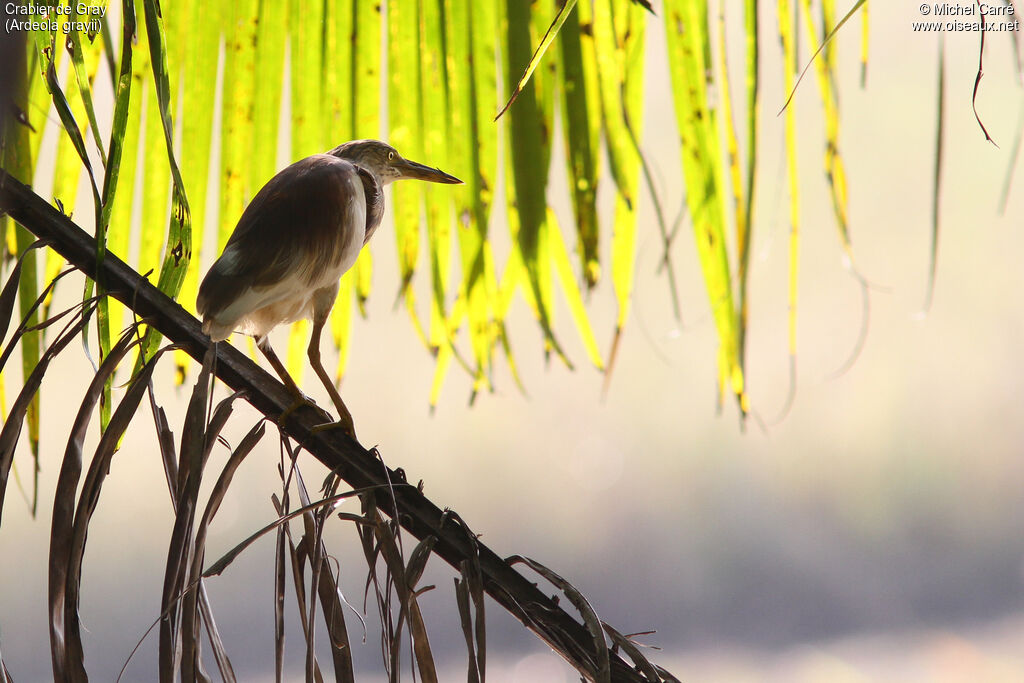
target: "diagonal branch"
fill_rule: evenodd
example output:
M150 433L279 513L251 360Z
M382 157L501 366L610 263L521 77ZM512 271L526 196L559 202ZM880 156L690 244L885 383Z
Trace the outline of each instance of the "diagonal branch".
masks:
M479 562L486 592L589 679L597 673L596 663L611 655L611 681L649 681L613 651L595 652L595 639L584 626L531 582L432 503L398 471L388 469L380 459L338 430L312 431L323 417L306 405L290 414L282 429L331 470L355 488L393 485L401 526L418 539L435 538L434 552L457 570L463 561ZM118 299L200 363L211 341L201 331L199 321L109 251L103 261L101 274L111 296ZM27 187L0 168L0 208L38 237L50 241L52 248L89 277L96 277L96 240ZM222 343L217 349L216 376L234 391L244 391L246 400L270 419L277 419L293 404L293 397L282 384L233 347ZM382 511L393 516L388 505Z

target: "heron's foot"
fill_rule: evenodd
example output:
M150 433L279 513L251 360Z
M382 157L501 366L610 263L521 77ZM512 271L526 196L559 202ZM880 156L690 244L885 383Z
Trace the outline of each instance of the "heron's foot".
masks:
M327 420L331 420L332 416L327 411L322 408L311 398L300 392L295 398L292 404L283 411L276 421L278 426L282 426L295 411L306 406L311 407Z
M311 429L314 433L319 432L337 429L341 429L354 440L357 440L354 428L354 424L350 417L346 420L343 415L342 419L338 420L316 425Z

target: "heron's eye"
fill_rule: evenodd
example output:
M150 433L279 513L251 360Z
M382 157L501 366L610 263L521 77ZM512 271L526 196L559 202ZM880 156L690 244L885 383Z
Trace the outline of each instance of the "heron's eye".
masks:
M395 153L392 151L391 150L388 154L388 160L391 161L394 159Z

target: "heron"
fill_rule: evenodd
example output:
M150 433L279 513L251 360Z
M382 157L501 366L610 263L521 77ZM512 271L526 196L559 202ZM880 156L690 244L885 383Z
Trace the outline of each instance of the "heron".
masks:
M217 343L236 331L253 336L257 346L298 401L285 414L311 399L306 398L272 349L267 336L276 326L310 318L313 326L307 353L311 367L324 385L338 413L337 425L355 439L354 420L320 359L320 337L339 290L339 279L352 265L381 222L384 210L383 187L399 179L415 179L446 184L462 184L461 180L440 170L403 158L392 146L377 140L356 140L339 145L328 152L307 157L287 166L263 186L243 212L224 249L201 282L196 307L202 318L202 331Z

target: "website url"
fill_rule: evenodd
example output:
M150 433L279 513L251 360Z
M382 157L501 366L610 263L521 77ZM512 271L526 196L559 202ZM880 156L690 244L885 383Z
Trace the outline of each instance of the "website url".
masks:
M951 20L949 21L920 21L912 22L912 29L916 32L978 32L983 30L987 32L1012 32L1020 30L1020 20L1011 21L973 22Z

